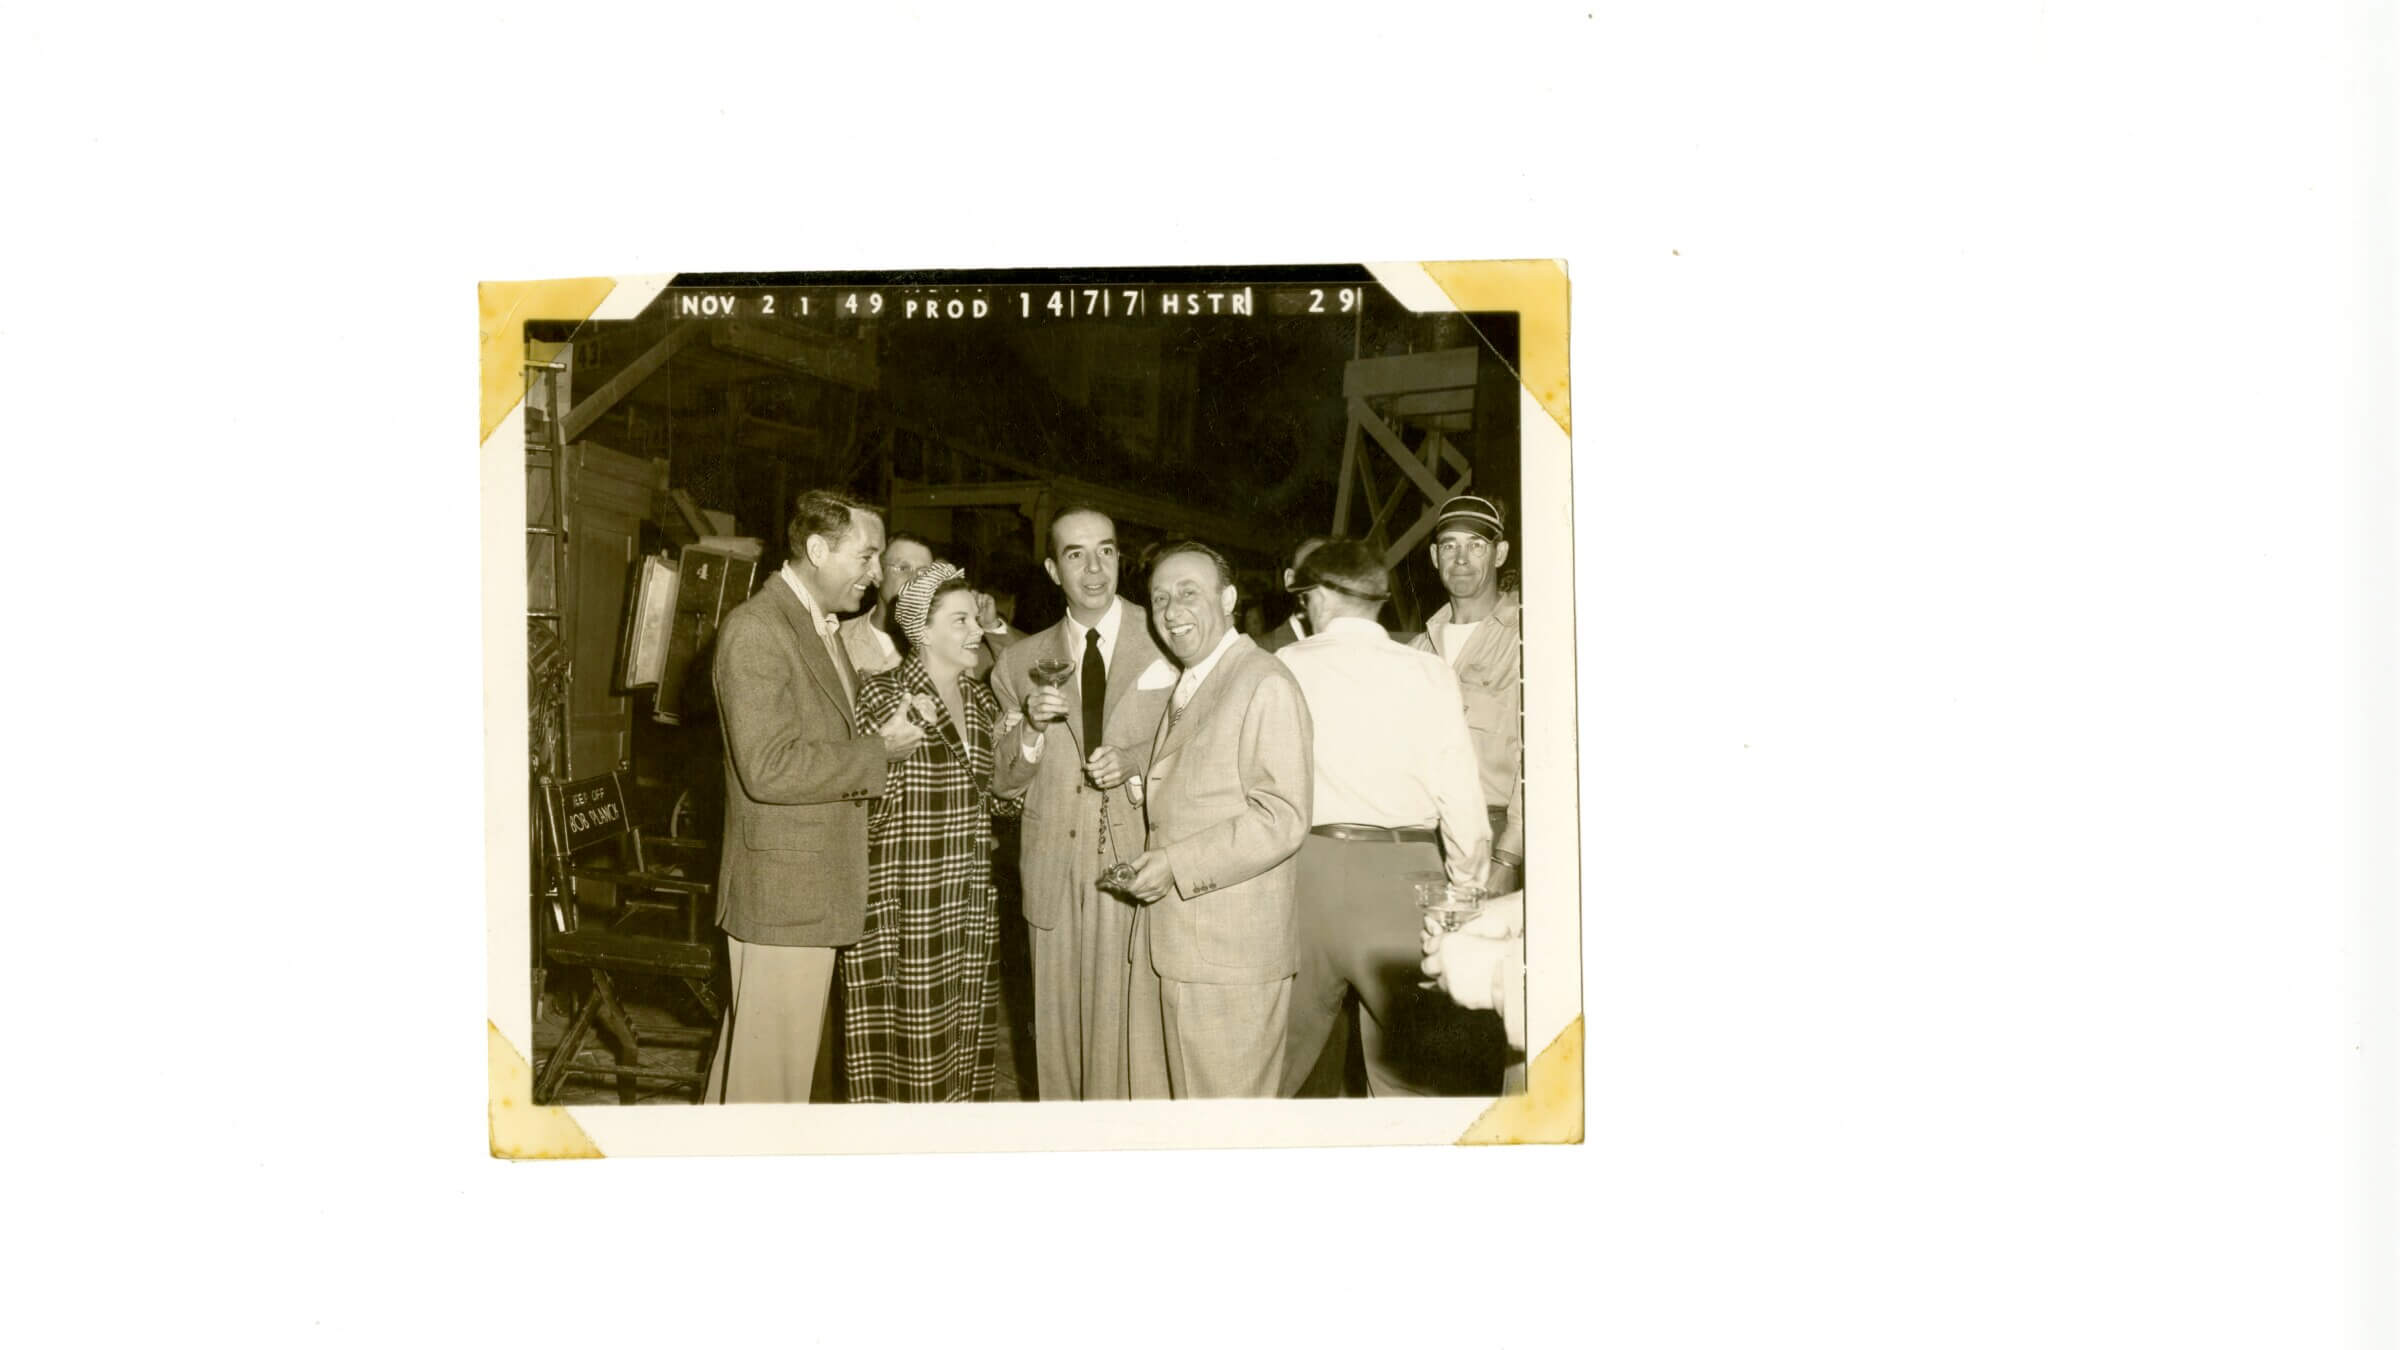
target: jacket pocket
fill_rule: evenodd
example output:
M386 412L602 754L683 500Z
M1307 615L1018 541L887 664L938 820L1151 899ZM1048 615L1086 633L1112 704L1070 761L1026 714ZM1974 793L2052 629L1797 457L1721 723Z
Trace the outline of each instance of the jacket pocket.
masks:
M822 821L773 814L751 816L745 823L744 842L751 850L775 852L821 852L825 850L827 828Z
M1202 960L1212 965L1238 968L1272 966L1286 961L1290 955L1285 908L1256 893L1238 896L1204 895L1188 902L1197 912L1193 916L1197 951Z
M816 859L805 854L772 854L773 861L760 869L750 904L760 921L774 927L823 924L832 914L826 878Z

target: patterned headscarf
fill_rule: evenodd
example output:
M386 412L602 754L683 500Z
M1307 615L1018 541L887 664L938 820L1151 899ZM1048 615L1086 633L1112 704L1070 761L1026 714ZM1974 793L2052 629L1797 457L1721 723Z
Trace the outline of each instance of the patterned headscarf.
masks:
M947 562L936 561L917 573L903 589L893 605L893 615L912 644L921 644L934 591L945 581L965 575L961 569Z

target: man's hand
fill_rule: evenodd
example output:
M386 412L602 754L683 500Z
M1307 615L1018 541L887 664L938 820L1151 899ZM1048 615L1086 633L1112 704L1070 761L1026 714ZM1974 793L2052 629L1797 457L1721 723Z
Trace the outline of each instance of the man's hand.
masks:
M1002 626L994 597L988 593L978 591L974 593L977 621L979 628L988 633Z
M1025 718L1039 733L1050 725L1063 722L1069 707L1066 697L1059 688L1036 687L1028 692L1023 704Z
M1085 764L1086 777L1093 786L1104 791L1112 789L1125 781L1131 772L1131 765L1121 750L1116 746L1102 745L1091 753Z
M1521 937L1525 930L1524 897L1522 891L1505 894L1495 894L1483 902L1476 915L1462 926L1460 931L1473 935L1497 938Z
M1144 851L1135 861L1135 877L1127 888L1128 892L1143 903L1152 903L1168 895L1176 883L1166 855L1162 851Z
M1423 940L1426 953L1420 969L1459 1005L1473 1009L1493 1009L1496 1005L1496 975L1515 940L1480 936L1464 931L1444 934L1429 916L1427 932Z
M1495 859L1489 866L1485 885L1488 892L1495 895L1518 890L1522 884L1518 866Z
M924 740L924 731L909 716L909 711L904 704L879 730L879 735L883 741L887 762L894 762L908 758Z

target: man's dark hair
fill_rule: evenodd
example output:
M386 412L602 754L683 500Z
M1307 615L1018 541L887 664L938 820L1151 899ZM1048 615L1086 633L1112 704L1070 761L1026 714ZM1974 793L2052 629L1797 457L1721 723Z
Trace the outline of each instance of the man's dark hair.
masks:
M1220 586L1235 586L1234 571L1225 556L1211 546L1197 540L1185 538L1163 541L1146 551L1143 560L1143 569L1147 574L1168 558L1181 553L1197 554L1208 558L1216 569Z
M1312 552L1298 569L1293 585L1295 589L1324 587L1353 600L1379 605L1390 597L1390 574L1379 553L1361 540L1331 540Z
M886 532L884 550L888 553L893 546L902 543L913 543L923 548L938 561L941 557L941 551L932 541L917 533L904 530L895 530Z
M1114 515L1109 511L1087 500L1075 499L1062 504L1052 513L1045 548L1045 556L1055 560L1058 551L1057 528L1058 523L1071 515L1088 514L1097 516L1109 521L1113 530L1116 523Z
M787 531L786 541L790 556L796 560L806 560L806 540L812 537L822 537L831 545L837 543L850 529L854 511L872 516L878 514L870 505L846 492L823 488L804 491L798 498Z

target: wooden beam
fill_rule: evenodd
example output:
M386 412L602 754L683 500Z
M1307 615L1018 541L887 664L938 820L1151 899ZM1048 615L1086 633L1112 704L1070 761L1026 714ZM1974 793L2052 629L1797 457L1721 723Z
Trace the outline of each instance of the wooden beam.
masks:
M1430 535L1439 517L1439 505L1427 507L1415 523L1386 550L1385 563L1387 567L1394 567ZM1467 484L1463 479L1460 485L1462 491Z
M1010 505L1033 520L1040 533L1047 533L1047 514L1064 500L1086 501L1115 518L1186 533L1221 546L1276 555L1281 545L1272 534L1248 522L1152 496L1060 476L1046 481L1022 480L990 483L915 484L893 488L889 503L892 508L939 509Z
M822 434L819 427L782 422L753 412L743 411L742 418L744 425L761 427L786 434L814 437Z
M644 382L679 351L700 335L702 324L675 324L655 343L625 366L620 372L568 411L562 423L562 440L569 442L579 439L595 421L635 388Z
M1046 488L1035 500L1027 513L1030 517L1035 555L1047 557L1050 553L1050 530L1056 503L1053 494Z
M1462 388L1471 389L1476 384L1478 351L1471 346L1392 357L1366 358L1346 363L1343 390L1345 398L1370 398Z
M993 483L959 483L935 485L918 484L903 488L895 485L890 503L895 510L903 507L931 509L1007 505L1024 511L1045 489L1042 483L1028 481Z
M710 325L710 343L716 350L770 366L857 389L872 390L878 387L878 376L872 340L848 341L820 337L755 322L739 321Z
M1118 518L1187 533L1221 547L1228 545L1280 558L1283 545L1275 533L1249 521L1186 506L1164 498L1062 476L1027 458L961 441L906 421L895 423L930 443L950 449L968 458L1010 469L1029 480L1048 486L1053 495L1053 505L1075 499L1084 500ZM961 484L944 490L989 488L992 484ZM1035 519L1046 535L1047 520Z
M1394 399L1390 410L1396 418L1406 418L1471 412L1475 402L1475 390L1471 388L1404 394Z
M1361 538L1372 539L1384 529L1391 518L1408 499L1408 495L1395 485L1395 490L1375 512L1369 529L1362 534ZM1386 533L1385 538L1391 537Z
M1339 476L1337 480L1337 497L1331 532L1334 538L1346 537L1352 487L1351 480L1358 455L1360 428L1355 416L1347 419Z
M1062 499L1083 499L1116 517L1183 532L1220 547L1242 548L1271 558L1281 556L1283 542L1276 534L1249 521L1185 506L1165 499L1063 477L1053 480Z
M1357 537L1363 540L1372 540L1376 531L1388 512L1389 505L1382 497L1375 483L1369 461L1363 460L1358 466L1361 492L1368 524ZM1390 502L1396 502L1403 497L1403 486L1395 481Z
M1471 466L1464 456L1451 445L1446 436L1440 436L1440 452L1442 461L1450 470L1463 478L1471 474ZM1446 429L1437 425L1431 429L1431 434L1438 435ZM1451 490L1454 494L1461 489L1455 487Z
M1450 494L1430 472L1413 458L1406 446L1361 398L1353 398L1349 401L1353 417L1364 430L1383 447L1389 456L1429 500L1437 506Z

